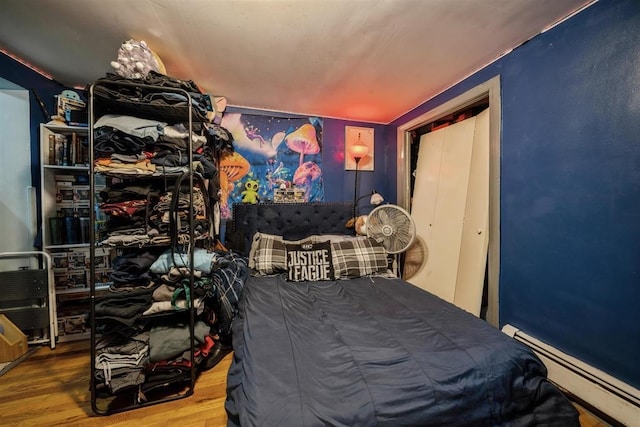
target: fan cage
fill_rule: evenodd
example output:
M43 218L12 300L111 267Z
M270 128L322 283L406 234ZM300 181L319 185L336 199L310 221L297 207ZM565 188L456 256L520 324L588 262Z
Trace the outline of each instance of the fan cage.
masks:
M377 240L381 241L388 254L396 254L406 251L413 242L416 235L415 228L415 224L409 212L397 205L386 204L374 208L369 214L367 218L367 235Z

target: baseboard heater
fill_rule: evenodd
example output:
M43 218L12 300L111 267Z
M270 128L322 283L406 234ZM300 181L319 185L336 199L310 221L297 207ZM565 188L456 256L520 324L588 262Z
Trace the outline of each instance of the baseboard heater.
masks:
M640 426L640 391L616 378L573 357L562 352L554 347L539 340L508 324L501 329L504 333L523 343L532 349L547 367L549 379L571 394L623 424L627 426Z

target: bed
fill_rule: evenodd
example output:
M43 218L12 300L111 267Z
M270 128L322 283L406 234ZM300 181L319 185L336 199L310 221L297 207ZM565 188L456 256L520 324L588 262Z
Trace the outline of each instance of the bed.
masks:
M228 244L248 258L255 271L245 284L233 325L233 360L228 373L226 408L229 426L412 426L579 425L577 411L564 395L546 379L546 368L529 349L478 318L427 292L389 274L378 261L341 263L336 257L354 255L378 259L377 249L366 248L360 254L354 240L367 238L343 237L351 232L343 227L352 212L350 205L317 203L295 205L261 204L236 206ZM298 263L313 265L315 273L296 274L294 266ZM321 267L331 258L332 267Z

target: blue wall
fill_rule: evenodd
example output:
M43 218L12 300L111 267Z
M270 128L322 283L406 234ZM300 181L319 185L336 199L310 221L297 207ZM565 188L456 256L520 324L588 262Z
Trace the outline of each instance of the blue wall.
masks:
M392 123L391 129L447 101L496 75L501 75L502 107L500 325L509 323L640 389L640 325L637 306L640 299L640 2L633 0L602 0L547 32L538 36L449 90ZM390 130L388 144L395 143L395 135Z

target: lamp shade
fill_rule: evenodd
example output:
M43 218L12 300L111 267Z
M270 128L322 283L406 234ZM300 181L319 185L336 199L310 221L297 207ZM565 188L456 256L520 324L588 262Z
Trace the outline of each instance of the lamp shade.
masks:
M355 158L361 159L362 158L367 155L369 151L369 147L359 141L355 143L348 149L350 150L350 154Z
M384 202L384 198L381 194L374 190L369 194L358 197L355 201L355 203L357 203L362 200L368 197L369 197L369 204L372 205L376 205L376 206L383 203Z
M370 204L373 205L377 205L381 204L384 200L383 196L380 194L374 191L371 196L370 199Z

